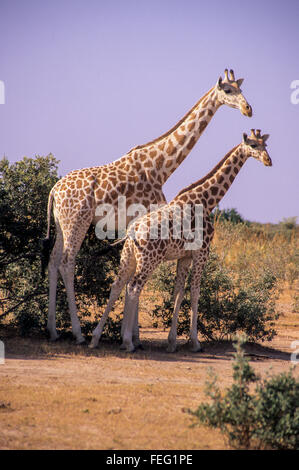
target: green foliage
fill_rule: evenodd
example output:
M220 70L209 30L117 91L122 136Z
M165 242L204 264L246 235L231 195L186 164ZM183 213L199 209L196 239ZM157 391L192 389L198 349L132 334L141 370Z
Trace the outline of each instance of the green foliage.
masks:
M285 230L292 230L296 229L297 225L296 223L297 219L297 217L290 217L286 218L282 218L284 219L280 222L280 227Z
M3 158L0 162L0 216L1 220L0 233L0 259L1 267L14 261L16 257L36 254L39 250L39 238L42 236L45 229L46 219L45 215L47 206L48 193L57 180L57 161L51 154L46 157L26 158L20 161L10 165L7 159Z
M259 424L255 432L256 438L266 447L277 449L299 449L299 382L295 380L290 371L287 373L282 373L258 384L257 391L257 401L256 414Z
M46 310L46 302L47 290L45 284L41 284L39 259L40 245L40 240L44 235L46 228L46 215L48 193L57 180L57 161L51 154L46 157L27 158L10 165L7 159L3 158L0 163L0 216L1 220L0 233L0 303L2 312L0 319L12 312L11 322L18 325L23 332L42 327L45 322L44 317L39 313Z
M206 385L206 394L211 400L211 404L203 403L194 411L189 409L184 410L197 419L193 425L203 424L213 428L219 428L228 440L229 445L234 448L243 449L298 449L299 443L299 382L294 379L290 370L287 374L283 373L266 380L261 381L260 377L253 370L244 354L244 344L247 336L240 336L235 346L236 350L233 366L233 385L222 395L217 385L217 379L213 373ZM254 382L256 386L255 393L249 391Z
M4 320L18 327L22 334L45 331L48 306L48 279L41 279L40 240L46 235L48 194L58 179L57 170L58 162L51 154L46 157L27 158L10 165L6 158L0 162L0 215L1 219L0 234L0 322ZM101 253L106 243L97 239L94 230L90 228L77 258L75 277L76 300L80 311L80 321L86 334L92 330L96 323L90 319L91 312L95 313L96 320L102 306L106 304L114 274L117 269L120 249L116 247L103 257ZM57 328L70 328L70 320L65 290L61 279L59 279L57 293ZM111 320L105 330L108 335L118 337L119 322ZM51 233L55 231L52 217Z
M249 224L249 222L244 220L243 218L235 208L225 209L220 210L217 206L214 211L211 213L211 217L213 221L217 220L218 221L228 221L234 224L242 223L245 224Z
M271 340L276 333L273 327L273 322L278 316L275 310L274 290L276 282L275 276L267 270L255 275L249 272L244 272L239 276L223 264L215 251L211 250L210 256L203 273L201 281L201 291L199 301L198 330L207 340L218 340L231 339L234 334L239 331L245 332L251 341L258 340ZM160 265L154 276L153 286L157 290L164 293L162 305L156 305L153 314L155 327L161 321L164 327L169 327L171 323L173 310L172 293L175 277L174 269L167 269L166 265ZM191 275L187 277L185 296L182 303L178 324L178 335L189 335L191 299L190 294Z

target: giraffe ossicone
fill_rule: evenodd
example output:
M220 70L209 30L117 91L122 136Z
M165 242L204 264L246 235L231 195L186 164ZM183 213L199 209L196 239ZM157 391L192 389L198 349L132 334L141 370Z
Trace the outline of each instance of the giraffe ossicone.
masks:
M66 289L73 333L78 343L84 342L78 318L74 287L74 270L76 257L90 225L98 223L102 216L97 214L97 208L103 204L113 205L117 217L118 196L125 196L127 207L141 203L148 211L151 204L164 205L166 201L162 186L188 155L219 108L223 105L238 109L246 116L252 116L252 110L242 93L240 86L243 80L235 80L234 73L226 70L224 78L219 80L187 113L179 122L166 133L146 144L135 147L122 157L115 161L106 165L72 171L57 182L49 194L48 207L48 224L47 235L43 245L44 267L48 265L49 285L49 306L47 327L51 340L57 339L56 322L56 294L58 274L61 275ZM50 222L52 205L56 228L56 238L54 247L50 256ZM127 214L124 224L126 226L135 216Z
M193 210L196 204L203 204L203 240L200 249L186 249L184 237L177 237L171 236L167 239L157 238L151 239L149 234L151 213L149 213L138 219L135 223L134 237L128 232L122 252L118 277L113 284L107 306L98 325L94 330L90 347L96 347L109 314L125 285L127 289L122 330L123 349L132 352L135 348L135 342L139 343L138 320L138 304L140 294L147 280L157 266L163 261L177 260L177 273L174 291L174 307L172 323L168 339L168 352L176 351L177 322L179 311L184 294L184 286L189 267L192 262L191 291L191 307L190 338L192 351L200 351L201 347L198 339L197 328L198 304L201 275L208 257L210 244L213 238L214 229L209 216L211 212L224 196L247 159L252 157L260 161L266 166L272 166L272 161L266 149L267 134L262 137L260 130L252 131L249 137L245 133L241 143L228 152L220 162L203 178L181 190L175 198L167 205L159 208L155 213L159 230L165 212L173 214L171 207L175 205L183 207L187 203ZM192 225L195 226L196 211L192 210ZM148 237L143 235L148 232Z

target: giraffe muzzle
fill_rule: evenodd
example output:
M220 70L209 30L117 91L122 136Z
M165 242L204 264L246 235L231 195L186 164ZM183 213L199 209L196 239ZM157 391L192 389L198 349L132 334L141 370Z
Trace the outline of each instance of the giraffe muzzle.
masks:
M241 110L242 114L248 117L252 117L252 107L247 103L246 105L242 106Z
M265 166L267 166L271 167L272 165L272 161L270 157L268 156L264 158L263 162Z

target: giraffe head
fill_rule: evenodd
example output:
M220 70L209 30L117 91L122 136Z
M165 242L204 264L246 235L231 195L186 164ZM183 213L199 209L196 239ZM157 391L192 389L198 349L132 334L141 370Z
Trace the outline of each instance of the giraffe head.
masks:
M248 157L252 156L256 159L261 161L265 166L272 166L272 162L270 157L266 149L266 143L265 143L269 136L268 134L261 135L261 132L258 128L255 132L253 128L249 137L246 133L243 133L243 141L242 143L243 149Z
M227 69L224 70L225 77L224 79L220 76L217 83L215 88L217 93L217 99L220 104L225 104L231 107L240 109L241 113L246 116L251 117L252 115L252 109L244 97L241 91L240 87L244 79L235 80L235 78L233 70L230 70L230 78Z

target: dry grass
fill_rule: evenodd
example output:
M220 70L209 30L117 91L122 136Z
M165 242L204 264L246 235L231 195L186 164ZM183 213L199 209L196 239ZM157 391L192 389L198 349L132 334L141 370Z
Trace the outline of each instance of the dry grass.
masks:
M0 405L1 426L0 437L0 448L5 449L68 449L120 449L197 448L198 431L189 429L190 420L180 409L198 403L198 397L202 392L203 372L196 369L196 364L183 353L179 357L169 357L155 345L155 339L150 346L145 343L146 351L131 355L121 354L114 345L104 344L96 352L64 342L51 345L42 340L14 339L6 340L7 352L6 364L1 366ZM217 434L205 440L204 447L222 447L222 441Z
M234 225L229 223L216 223L215 236L213 242L214 247L221 260L227 265L238 272L249 270L256 272L262 269L267 269L273 273L279 280L288 282L289 287L293 287L299 277L299 229L293 230L289 232L276 230L267 226L248 226L241 224Z
M91 350L86 347L75 346L71 339L52 344L41 338L17 338L8 336L5 340L6 352L6 363L0 366L0 449L196 449L225 449L226 445L220 432L203 428L190 428L191 418L182 412L183 407L195 408L205 399L204 385L209 367L213 367L220 379L222 390L232 383L231 361L233 349L231 343L205 344L205 352L198 354L190 353L184 341L180 341L179 351L172 355L165 352L167 332L144 327L140 330L145 350L129 355L120 351L117 345L102 341L98 350ZM285 312L277 324L279 334L269 345L248 345L248 353L258 374L265 375L271 366L274 374L290 368L290 343L298 337L298 318L287 306L290 299L288 291L281 295L281 301L285 306ZM295 375L299 375L297 366Z

